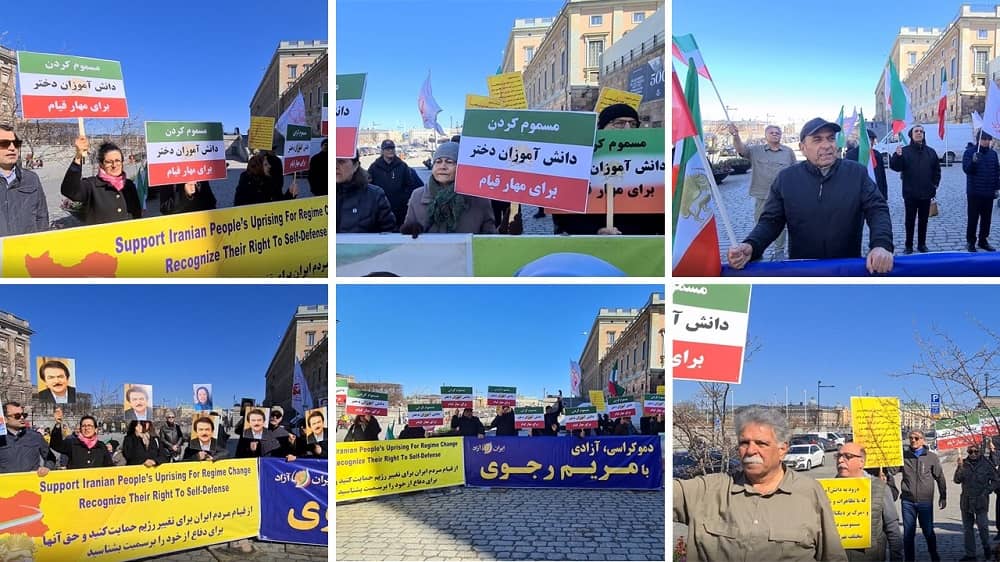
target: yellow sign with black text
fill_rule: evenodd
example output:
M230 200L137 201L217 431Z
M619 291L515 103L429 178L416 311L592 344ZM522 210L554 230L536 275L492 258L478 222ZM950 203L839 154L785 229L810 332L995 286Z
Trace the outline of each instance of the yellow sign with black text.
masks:
M871 503L872 499L871 490L872 482L868 477L861 478L836 478L816 479L826 492L834 515L834 520L841 538L843 549L865 549L871 547Z
M0 277L150 277L154 278L195 277L326 277L328 273L328 238L329 216L328 195L277 202L127 221L3 238L0 242L2 256Z
M462 437L446 437L442 438L403 440L348 442L336 444L336 491L335 502L459 485L464 485L464 458Z

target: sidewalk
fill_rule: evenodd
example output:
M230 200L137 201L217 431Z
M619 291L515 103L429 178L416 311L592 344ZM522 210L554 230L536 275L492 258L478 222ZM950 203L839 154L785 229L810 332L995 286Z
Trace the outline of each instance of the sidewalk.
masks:
M168 562L200 562L213 561L224 562L248 560L265 562L274 560L314 562L329 560L327 547L263 542L252 540L254 552L250 554L245 554L237 550L228 549L228 543L214 546L147 558L141 560L154 560Z

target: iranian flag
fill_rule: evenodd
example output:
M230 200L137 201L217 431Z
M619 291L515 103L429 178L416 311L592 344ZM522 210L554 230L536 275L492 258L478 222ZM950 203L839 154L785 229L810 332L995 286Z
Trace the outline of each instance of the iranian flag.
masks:
M692 34L679 36L673 36L673 46L672 51L674 56L686 64L693 59L693 63L699 74L710 80L713 80L705 64L697 44Z
M944 68L941 69L941 91L938 103L938 134L940 139L943 140L945 132L945 117L947 105L947 85L946 72Z
M886 72L887 104L889 110L892 132L898 135L907 125L913 121L912 114L909 109L909 95L899 77L895 64L890 59L888 68Z
M357 146L366 81L366 74L336 75L336 137L335 142L336 158L353 158L356 150Z
M146 141L146 152L148 159L148 185L155 186L210 180L226 179L227 173L222 122L178 122L146 121L145 125Z
M867 133L867 129L862 110L859 118L860 124L859 145L858 162L867 168L868 174L873 182L877 183L875 172L876 163L875 162L875 155L871 149L870 140Z
M845 117L843 125L843 132L846 139L849 139L856 127L858 119L858 112L856 106L853 109L851 117Z
M563 422L567 430L583 429L588 428L598 428L598 415L595 406L585 406L587 407L569 408L564 409L564 415Z
M698 75L693 64L688 70L686 94L681 88L677 75L673 72L673 98L672 111L674 151L672 205L672 237L673 259L672 268L674 276L719 276L721 271L718 234L710 184L715 180L699 136L700 120L698 101Z
M407 425L410 427L431 427L444 425L444 414L442 404L407 404Z
M487 401L487 406L516 406L516 387L494 386L488 386Z
M530 428L545 428L544 409L540 406L530 406L526 407L514 407L515 423L515 429Z
M843 149L846 145L846 135L844 131L845 124L844 123L844 106L842 105L836 122L840 128L840 130L836 136L836 145L838 150Z

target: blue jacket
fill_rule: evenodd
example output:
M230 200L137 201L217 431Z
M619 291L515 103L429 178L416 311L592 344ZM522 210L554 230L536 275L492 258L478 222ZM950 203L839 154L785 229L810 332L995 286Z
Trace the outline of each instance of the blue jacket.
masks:
M49 229L49 221L48 210L45 195L39 177L34 172L22 169L19 165L15 167L15 178L12 184L8 185L4 179L0 177L0 236L25 234L45 231Z
M1000 161L995 150L988 148L979 148L977 144L969 143L963 157L963 170L967 176L966 187L967 195L992 198L997 190L1000 189ZM973 156L977 151L978 147L979 151L978 162L973 162Z

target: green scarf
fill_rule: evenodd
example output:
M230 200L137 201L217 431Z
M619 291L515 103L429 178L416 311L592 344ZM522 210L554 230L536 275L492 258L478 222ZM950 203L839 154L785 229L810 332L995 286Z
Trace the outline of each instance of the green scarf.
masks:
M444 185L439 184L434 178L430 177L427 186L432 199L427 210L431 220L431 227L436 224L444 227L447 233L456 233L457 223L467 206L466 198L462 195L455 193L454 188L454 182Z

